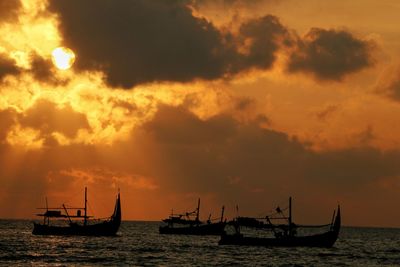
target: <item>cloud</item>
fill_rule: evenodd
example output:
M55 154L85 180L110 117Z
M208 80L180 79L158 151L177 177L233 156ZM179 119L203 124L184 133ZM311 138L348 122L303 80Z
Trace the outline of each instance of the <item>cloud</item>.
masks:
M256 11L265 10L266 6L274 5L278 5L287 0L191 0L190 5L197 11L204 15L208 13L213 13L220 14L220 12L224 12L224 18L230 20L232 15L234 16L234 19L238 19L240 16L252 14L254 18L254 13L261 13ZM218 15L210 19L214 21L217 17L223 20L223 16ZM230 12L234 12L233 14Z
M299 190L321 190L335 194L341 191L347 192L384 177L400 175L400 168L394 163L400 158L400 151L383 152L369 147L364 142L358 147L335 151L313 151L308 145L290 137L285 133L261 127L256 120L249 123L241 123L228 115L215 117L204 120L200 120L192 113L179 107L168 107L164 106L158 111L153 120L144 126L145 131L150 134L151 147L163 155L164 165L163 173L153 174L158 177L164 177L164 186L170 186L176 190L189 191L197 190L214 191L221 195L228 194L232 188L229 181L235 178L239 187L234 192L249 189L263 189L272 192L283 191L287 194L297 186ZM219 120L218 126L213 125L215 120ZM332 187L337 189L336 193Z
M177 107L177 108L165 105L161 105L154 118L144 126L146 130L152 133L160 143L165 143L172 144L172 143L201 146L210 142L217 142L222 141L227 138L235 132L235 123L231 118L223 116L215 116L207 120L202 120L192 113L182 107ZM172 125L173 129L169 129Z
M240 123L228 115L212 117L206 120L200 120L192 113L179 107L164 107L158 111L153 120L144 126L145 131L150 134L151 141L165 158L164 166L169 166L159 175L164 176L163 185L168 188L183 191L217 192L222 195L227 194L234 189L228 186L233 177L238 177L242 182L239 187L251 189L275 185L284 177L289 176L293 169L281 168L284 163L293 166L297 164L293 161L297 155L305 153L303 146L282 133L260 128L256 122L245 124Z
M60 79L55 71L55 67L50 59L46 59L42 57L35 53L30 56L30 65L27 69L19 67L14 60L10 58L6 55L0 53L0 81L4 80L5 76L17 76L26 74L30 74L37 81L41 82L55 85L60 84L64 84L68 81L64 79Z
M47 83L51 83L56 84L62 82L58 80L57 80L54 66L51 60L49 59L45 59L41 57L38 55L34 54L31 58L31 65L30 69L34 78L38 81Z
M223 5L228 7L234 5L256 5L263 2L266 2L266 0L194 0L192 1L194 5L214 5L218 4L219 5Z
M400 65L396 66L391 66L385 70L382 76L379 80L378 84L375 89L375 92L381 95L385 96L391 100L399 102L400 100Z
M388 87L384 88L385 92L389 98L390 98L396 101L400 101L400 75L399 78L391 81L390 85Z
M374 46L372 42L359 39L349 32L342 30L328 30L317 28L312 28L304 38L298 40L298 48L294 50L290 56L288 64L288 72L301 72L310 73L320 80L340 81L347 75L373 65L372 50Z
M15 123L17 118L17 112L14 110L10 108L4 110L0 110L0 123L1 127L0 132L0 144L6 143L5 142L5 140L10 129Z
M0 150L1 168L0 172L4 191L0 200L0 206L4 216L19 217L31 217L34 213L36 207L42 206L44 197L47 191L50 195L67 191L75 180L70 177L63 180L61 176L58 177L57 183L59 187L49 183L47 176L52 173L63 169L76 168L83 166L94 159L86 158L95 155L95 153L90 153L91 148L83 145L75 146L53 146L38 150L25 151L23 147L14 147L7 145L1 145ZM13 203L12 208L8 203ZM52 188L48 191L47 188ZM63 201L67 200L64 197Z
M400 151L389 151L385 152L367 146L345 149L337 151L331 151L313 154L306 169L306 173L311 180L320 184L333 187L331 189L341 190L345 191L350 190L357 190L372 182L376 182L381 178L392 177L400 175L400 169L396 162L400 159Z
M356 135L356 140L359 140L360 144L362 144L366 146L370 144L375 138L376 140L376 135L375 135L373 127L371 125L367 125L367 127L362 131Z
M0 22L6 21L13 20L17 18L17 13L19 9L21 6L21 2L18 0L0 0Z
M278 18L274 16L268 15L263 17L250 20L242 24L239 29L239 34L237 38L239 42L243 52L240 54L237 65L233 64L233 68L237 68L234 73L250 68L267 69L271 68L275 60L275 53L283 43L287 43L290 42L290 37L286 28L280 23Z
M46 100L38 100L35 104L22 115L19 120L20 124L24 127L28 127L39 130L44 137L47 137L53 133L58 132L69 138L73 138L76 136L79 129L90 129L86 116L73 110L71 106L67 105L60 107L53 103Z
M161 80L182 81L189 81L199 77L211 79L220 76L223 69L220 58L223 48L220 34L211 24L204 20L195 18L191 15L191 11L180 1L130 1L124 0L117 3L102 0L98 1L52 1L50 6L51 10L59 13L61 20L61 29L66 45L70 47L75 51L79 58L75 65L81 70L90 69L102 69L106 74L108 83L114 86L120 86L128 88L136 84Z
M158 111L153 120L146 125L140 139L141 146L135 148L144 151L150 151L150 157L143 161L151 161L153 165L158 167L148 171L156 178L162 190L179 194L194 192L198 195L213 194L220 202L234 204L239 203L242 208L251 214L264 209L263 203L275 203L276 200L288 195L300 197L312 203L323 194L324 200L333 204L346 198L347 202L358 201L359 198L372 193L384 194L384 190L378 186L388 177L400 177L400 168L397 163L400 159L400 151L382 151L362 142L353 148L319 151L312 150L310 144L303 143L285 133L261 126L257 120L244 123L236 120L229 115L219 116L219 120L229 121L230 130L222 133L211 125L214 117L201 121L189 111L178 107L163 107ZM210 133L215 133L215 139Z
M321 110L315 113L316 116L319 121L325 121L334 114L340 109L340 107L336 105L328 105Z
M30 74L37 81L41 82L55 85L60 84L64 84L68 81L64 79L60 79L55 71L54 65L51 60L42 57L34 53L30 58L30 65L29 69L24 69L17 66L15 61L3 54L0 54L0 81L3 80L7 76L17 76L26 74Z
M6 76L11 75L16 75L20 73L20 69L15 65L15 61L9 58L3 54L0 54L0 81L4 79Z
M179 0L169 1L120 0L116 4L106 0L86 1L71 0L69 1L50 1L49 10L58 14L60 23L59 28L64 40L64 45L73 49L78 56L75 68L81 71L90 70L99 70L104 73L106 82L113 87L131 88L139 84L164 81L181 82L188 82L199 79L212 80L223 78L230 78L234 75L253 69L267 70L272 68L279 50L287 46L291 52L287 68L290 73L299 72L312 73L317 79L340 81L347 75L363 69L373 64L372 53L373 43L358 38L344 30L329 30L314 28L302 39L295 36L294 32L282 25L277 17L270 15L244 20L235 31L228 27L218 28L205 18L193 11L197 7L208 3ZM247 5L246 1L232 1L236 4Z
M248 97L244 97L237 99L237 100L235 104L235 109L237 109L239 111L244 111L253 107L256 103L257 102L253 99Z
M61 32L64 39L64 44L74 50L78 57L75 67L81 70L102 70L105 74L108 85L129 88L138 84L159 81L171 81L186 82L198 79L211 80L231 75L253 68L259 68L266 69L270 68L275 58L274 54L279 47L277 43L280 35L284 34L286 30L275 16L267 16L246 22L241 26L238 36L232 33L219 30L211 23L203 18L193 16L188 1L167 1L121 0L116 3L105 0L89 1L51 1L49 9L59 15ZM244 53L238 51L246 44Z

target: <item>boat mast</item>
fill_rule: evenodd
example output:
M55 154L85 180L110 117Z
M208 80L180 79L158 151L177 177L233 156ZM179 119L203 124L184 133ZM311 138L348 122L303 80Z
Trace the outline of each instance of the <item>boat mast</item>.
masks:
M199 221L199 217L200 203L200 197L198 200L197 212L196 219L197 223Z
M84 226L88 225L87 224L87 187L85 187L85 196L84 211Z
M224 212L225 207L223 206L222 205L222 209L220 222L223 222Z
M288 217L289 225L289 236L292 236L292 197L289 197L289 219Z

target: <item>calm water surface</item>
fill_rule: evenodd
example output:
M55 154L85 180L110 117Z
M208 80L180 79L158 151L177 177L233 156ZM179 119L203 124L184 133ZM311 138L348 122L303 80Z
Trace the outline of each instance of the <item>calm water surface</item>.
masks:
M158 222L123 222L118 237L58 237L32 236L31 231L33 226L31 221L17 220L0 220L0 265L5 266L28 265L39 266L43 265L60 266L76 265L83 266L96 266L100 265L115 266L213 266L237 265L242 266L386 266L400 266L400 229L366 228L343 227L339 239L336 243L334 248L329 249L315 248L275 248L253 247L218 246L219 237L209 237L158 235Z

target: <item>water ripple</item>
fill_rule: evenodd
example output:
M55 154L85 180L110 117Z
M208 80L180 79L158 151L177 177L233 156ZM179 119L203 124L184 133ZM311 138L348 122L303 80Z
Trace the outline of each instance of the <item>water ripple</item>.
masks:
M31 235L32 225L31 221L15 220L0 220L0 265L66 266L75 265L92 266L105 265L175 266L267 266L386 266L400 265L400 229L368 228L359 228L343 227L339 239L334 248L329 249L319 248L279 248L218 246L219 237L203 237L162 235L158 235L158 223L152 222L122 222L119 237L67 237L35 236Z

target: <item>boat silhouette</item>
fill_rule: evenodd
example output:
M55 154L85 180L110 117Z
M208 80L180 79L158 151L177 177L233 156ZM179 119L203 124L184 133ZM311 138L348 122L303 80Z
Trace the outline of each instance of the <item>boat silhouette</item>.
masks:
M92 236L111 236L116 235L121 223L121 214L120 193L118 193L113 214L108 218L102 221L91 219L92 216L87 215L87 189L85 186L85 197L84 208L67 208L63 203L62 208L47 208L47 198L46 201L46 208L38 208L41 209L45 209L45 212L37 215L43 217L43 223L38 223L34 222L34 226L32 234L37 235L69 235ZM68 219L68 224L56 225L52 219L59 219L57 220ZM76 215L70 215L68 210L77 210ZM84 215L80 214L83 209ZM64 210L65 214L61 212Z
M192 235L219 235L223 234L226 223L224 220L224 206L222 207L221 216L216 223L212 221L216 221L211 219L211 214L206 222L202 222L199 218L200 214L200 199L198 199L198 204L197 209L193 211L180 214L176 214L172 213L168 218L162 221L168 225L159 227L159 233L162 234Z
M219 242L219 245L232 245L255 246L295 247L332 247L336 241L338 237L341 225L340 205L334 213L330 224L317 226L297 225L292 222L292 199L289 197L289 215L277 218L267 216L264 218L260 218L238 217L229 223L235 227L235 234L229 234L223 233ZM254 236L247 236L241 233L241 227L246 227L271 231L274 236L272 237L266 237L258 235ZM301 228L306 228L329 227L329 230L322 233L298 236L296 231ZM271 221L275 219L287 220L287 224L273 224ZM275 212L282 215L282 210L278 207Z

